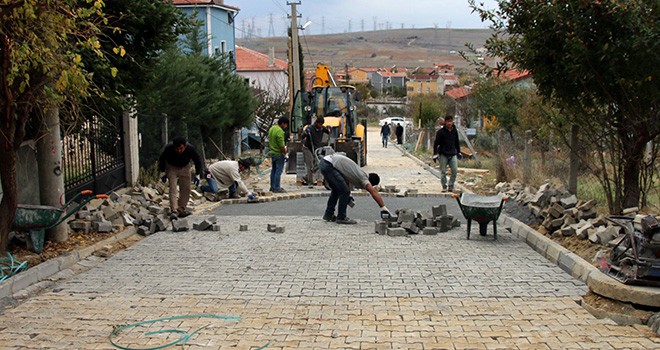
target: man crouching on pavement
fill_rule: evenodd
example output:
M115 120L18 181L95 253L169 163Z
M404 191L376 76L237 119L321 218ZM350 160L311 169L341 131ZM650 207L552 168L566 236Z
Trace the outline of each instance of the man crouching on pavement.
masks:
M239 159L238 161L228 160L219 161L214 163L209 166L209 171L212 177L221 185L228 188L229 192L229 198L239 198L239 195L247 195L250 200L255 198L254 194L248 190L239 173L248 170L252 162L248 159ZM203 187L202 191L212 192L212 188Z
M331 190L331 192L323 218L325 221L335 221L339 224L356 224L357 222L351 219L346 216L347 207L351 199L350 192L350 187L362 188L368 191L379 206L381 210L381 217L385 214L390 215L389 211L385 206L382 198L376 189L373 187L379 184L380 180L379 176L374 173L368 174L361 169L354 161L347 157L339 154L332 154L324 157L320 163L320 169L326 183ZM333 214L338 202L337 217Z

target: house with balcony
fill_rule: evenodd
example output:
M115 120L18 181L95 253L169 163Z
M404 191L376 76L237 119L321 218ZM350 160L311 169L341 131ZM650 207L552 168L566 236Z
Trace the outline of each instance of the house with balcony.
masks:
M235 58L235 18L240 9L237 7L226 5L223 0L173 0L173 5L189 16L195 16L202 24L201 30L203 35L207 37L206 46L206 52L208 56L213 56L223 54L228 54L232 59Z

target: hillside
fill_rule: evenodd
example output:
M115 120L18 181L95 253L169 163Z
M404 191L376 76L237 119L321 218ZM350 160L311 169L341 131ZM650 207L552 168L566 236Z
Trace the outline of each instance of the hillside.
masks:
M361 67L390 67L394 65L411 68L420 67L431 67L434 62L446 62L455 64L457 69L468 68L468 63L455 53L449 51L467 51L466 43L472 43L475 48L482 47L492 31L487 29L404 29L380 31L354 32L350 33L306 36L302 30L300 37L306 68L314 67L320 61L331 65L335 70L346 65ZM238 39L237 44L260 52L267 53L270 47L274 47L276 58L286 59L287 43L287 38L281 37L263 38Z

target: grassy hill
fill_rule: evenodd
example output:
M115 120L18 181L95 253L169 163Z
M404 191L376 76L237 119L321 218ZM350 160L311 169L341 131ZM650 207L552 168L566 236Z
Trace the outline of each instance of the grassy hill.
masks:
M301 30L300 41L303 49L305 68L309 69L314 67L319 61L330 65L335 70L342 69L345 65L361 67L389 67L393 66L413 68L418 67L432 67L433 63L444 62L455 64L457 69L469 69L468 63L452 51L467 51L465 44L469 42L476 48L482 47L492 31L488 29L428 29L404 29L320 35L312 35L306 36ZM286 60L287 42L287 37L238 39L236 44L264 53L269 52L269 47L275 47L275 57Z

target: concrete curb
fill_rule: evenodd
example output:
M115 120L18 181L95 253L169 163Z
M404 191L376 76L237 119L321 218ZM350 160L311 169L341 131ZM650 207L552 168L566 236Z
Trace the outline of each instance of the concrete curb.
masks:
M13 276L0 283L0 299L10 297L14 294L34 284L44 280L57 273L68 268L73 265L89 256L99 249L105 246L122 240L136 233L136 230L133 226L119 233L118 234L84 248L64 254L58 257L39 264Z
M518 220L502 214L497 223L506 228L514 235L526 241L529 246L575 278L584 282L595 293L615 300L653 307L660 307L660 288L626 285L617 281L599 270L594 266L577 255Z

